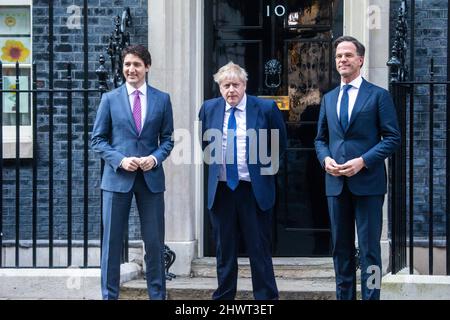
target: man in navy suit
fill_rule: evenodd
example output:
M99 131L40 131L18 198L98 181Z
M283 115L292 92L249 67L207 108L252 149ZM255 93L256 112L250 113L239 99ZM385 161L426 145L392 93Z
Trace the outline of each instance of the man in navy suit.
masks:
M169 155L173 147L173 123L172 108L169 95L148 85L145 79L151 65L151 55L145 47L138 45L125 48L122 53L123 67L123 74L126 80L124 85L103 95L97 113L92 135L92 148L106 161L101 186L103 194L103 223L104 231L101 264L101 286L103 299L119 299L120 261L124 231L127 226L132 199L134 194L139 213L141 225L141 234L144 242L148 292L150 299L164 299L166 294L164 260L164 202L165 180L162 163Z
M278 169L279 159L286 147L286 128L280 111L274 101L262 99L246 94L247 72L238 65L231 62L221 68L214 76L214 80L219 86L222 97L205 101L199 113L202 129L202 136L205 159L208 164L208 207L216 245L218 287L212 298L231 300L235 298L237 285L238 269L237 261L239 237L243 238L250 261L254 299L278 299L278 290L275 280L271 254L272 209L275 202L275 175ZM216 148L211 147L215 144Z
M315 145L318 158L326 172L326 188L331 226L334 265L336 276L336 289L337 299L356 299L355 225L356 222L360 255L362 300L379 299L381 280L381 250L380 243L382 228L382 209L386 187L386 172L384 162L396 149L401 144L395 107L388 91L368 82L361 77L360 70L364 62L365 47L356 39L345 35L334 42L336 67L341 77L341 85L325 95L322 102Z

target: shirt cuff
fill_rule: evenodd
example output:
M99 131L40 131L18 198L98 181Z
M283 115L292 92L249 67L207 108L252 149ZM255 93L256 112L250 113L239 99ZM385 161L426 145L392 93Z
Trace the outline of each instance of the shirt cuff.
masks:
M151 155L149 156L153 158L155 162L155 166L153 167L157 167L158 166L158 162L155 156Z
M125 159L125 156L121 161L118 167L118 168L122 168L122 164Z

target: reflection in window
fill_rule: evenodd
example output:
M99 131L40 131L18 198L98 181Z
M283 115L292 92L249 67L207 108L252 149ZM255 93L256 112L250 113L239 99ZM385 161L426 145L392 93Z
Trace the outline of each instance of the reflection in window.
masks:
M328 59L330 47L329 42L293 42L288 45L288 79L290 102L291 108L289 114L289 121L299 121L302 114L307 107L313 105L320 105L321 93L326 90L329 82L329 74L330 64Z
M223 26L245 26L250 27L261 26L262 22L261 20L262 16L262 0L248 0L244 1L240 0L216 0L217 2L216 9L217 7L216 18L218 25Z
M288 1L289 5L288 24L288 26L292 27L306 25L330 25L330 14L332 5L331 1L317 0L311 0L309 1Z

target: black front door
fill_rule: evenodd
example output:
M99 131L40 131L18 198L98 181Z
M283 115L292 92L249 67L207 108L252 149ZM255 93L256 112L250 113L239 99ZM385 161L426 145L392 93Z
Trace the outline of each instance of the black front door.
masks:
M330 232L326 198L324 191L324 174L315 154L313 142L315 137L321 98L323 94L338 84L339 78L334 70L332 43L333 39L342 34L342 0L212 0L205 2L205 99L221 96L218 87L213 80L213 74L222 66L230 61L237 63L246 69L249 75L246 93L258 96L269 96L278 100L288 128L288 149L278 174L277 195L273 226L274 256L330 256ZM205 255L214 255L214 249L208 217L205 213Z

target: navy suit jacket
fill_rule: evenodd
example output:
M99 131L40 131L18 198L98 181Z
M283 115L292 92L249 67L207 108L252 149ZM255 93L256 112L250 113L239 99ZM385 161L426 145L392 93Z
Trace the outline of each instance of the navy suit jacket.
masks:
M324 166L324 159L328 156L334 159L338 164L342 164L351 159L363 157L366 167L352 177L335 177L326 173L326 196L338 196L342 191L345 181L349 189L353 194L362 196L375 195L382 195L386 193L386 173L384 160L392 154L400 144L400 135L395 108L389 92L382 88L363 80L354 106L346 132L342 129L337 114L337 104L340 87L335 88L323 97L318 123L318 131L315 141L315 146L318 158L322 166Z
M165 178L162 163L169 155L173 147L172 135L173 131L173 123L172 108L169 95L147 85L147 111L144 124L140 136L137 133L126 88L124 85L103 95L98 109L91 140L93 150L98 153L106 161L101 186L102 190L125 193L130 191L134 183L136 172L129 172L119 167L121 160L125 157L142 157L152 155L157 159L158 165L149 171L144 172L145 181L150 191L156 193L165 191Z
M265 157L271 155L271 151L270 129L279 129L279 157L281 158L286 148L286 130L284 121L281 112L274 101L262 99L247 94L246 115L246 122L247 130L254 128L258 134L260 129L267 129L267 152L262 152ZM260 159L259 154L260 136L256 133L256 140L247 138L246 149L246 153L247 163L251 181L252 189L259 207L263 211L271 209L274 205L275 201L275 171L271 174L261 174L261 169L267 168L272 166L277 167L271 162L266 164ZM215 129L222 133L224 120L226 101L221 97L205 101L200 110L199 114L199 118L202 128L202 137L205 137L205 132L210 129ZM213 207L217 187L221 168L221 163L211 163L208 169L208 210ZM218 158L222 159L221 155L222 151L221 138L217 150L210 149L212 153L217 152L221 152ZM202 141L202 148L206 151L205 149L214 138L210 140ZM252 161L250 155L258 155L256 161ZM204 157L213 157L217 155L213 154Z

